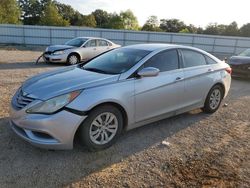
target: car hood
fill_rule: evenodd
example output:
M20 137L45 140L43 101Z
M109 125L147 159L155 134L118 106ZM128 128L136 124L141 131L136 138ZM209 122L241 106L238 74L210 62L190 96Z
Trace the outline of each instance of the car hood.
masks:
M73 49L71 48L75 48L77 47L66 45L51 45L53 46L49 46L46 51L51 52L62 50Z
M71 92L72 91L85 89L90 87L94 87L118 81L120 75L110 75L87 71L80 68L76 66L70 66L72 67L62 68L57 70L44 73L40 74L29 79L22 85L22 91L28 94L28 96L34 98L42 100L46 100L53 97Z
M237 64L241 64L250 63L250 57L242 56L233 56L229 59L228 64L234 65Z

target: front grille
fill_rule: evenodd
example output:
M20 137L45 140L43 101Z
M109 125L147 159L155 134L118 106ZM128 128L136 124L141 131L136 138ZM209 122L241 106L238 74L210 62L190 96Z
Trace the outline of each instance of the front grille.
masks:
M48 51L44 52L45 55L50 55L54 52Z
M33 101L34 101L34 98L28 97L25 95L24 94L22 90L21 89L17 95L16 94L15 104L14 104L17 109L21 109L23 108Z

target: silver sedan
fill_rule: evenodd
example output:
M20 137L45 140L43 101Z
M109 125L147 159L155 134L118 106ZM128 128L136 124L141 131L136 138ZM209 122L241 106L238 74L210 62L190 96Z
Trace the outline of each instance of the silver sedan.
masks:
M141 44L115 49L93 59L86 64L80 64L41 74L27 80L18 90L12 99L10 124L15 133L25 140L38 147L56 149L72 149L75 136L79 136L81 143L91 150L99 150L111 146L117 139L123 130L128 130L165 118L198 108L207 113L214 113L219 107L223 98L227 96L231 82L231 67L210 54L195 48L175 45L159 44Z
M63 45L57 45L49 46L45 51L43 55L43 58L45 62L61 62L65 63L65 62L70 65L78 64L82 61L86 61L100 54L110 50L116 48L120 47L120 45L114 43L109 40L103 38L85 37L78 37L67 42Z

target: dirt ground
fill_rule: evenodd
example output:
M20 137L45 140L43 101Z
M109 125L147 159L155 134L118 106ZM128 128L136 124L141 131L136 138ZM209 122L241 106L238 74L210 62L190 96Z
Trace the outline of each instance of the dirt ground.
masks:
M197 110L151 124L128 132L122 135L116 144L107 150L91 153L76 144L75 150L65 151L49 151L36 148L17 137L11 130L8 124L9 115L8 110L10 99L22 82L31 76L44 71L56 68L61 65L35 65L34 61L42 52L10 50L0 50L0 187L108 187L228 187L250 187L250 82L239 80L233 80L231 90L228 97L224 101L228 106L223 105L216 114L208 115Z

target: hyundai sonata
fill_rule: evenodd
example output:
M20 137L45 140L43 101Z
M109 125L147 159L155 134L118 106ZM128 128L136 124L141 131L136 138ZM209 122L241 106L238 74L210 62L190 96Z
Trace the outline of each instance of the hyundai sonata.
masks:
M11 102L11 126L17 135L34 145L44 148L55 149L73 149L73 142L76 135L80 138L82 144L91 150L97 150L109 147L117 140L122 131L130 129L197 108L201 108L204 112L211 113L215 112L219 107L223 98L227 95L231 82L231 67L210 54L195 48L175 45L159 44L140 44L114 49L93 59L85 65L81 64L68 67L41 74L29 79L18 89Z

